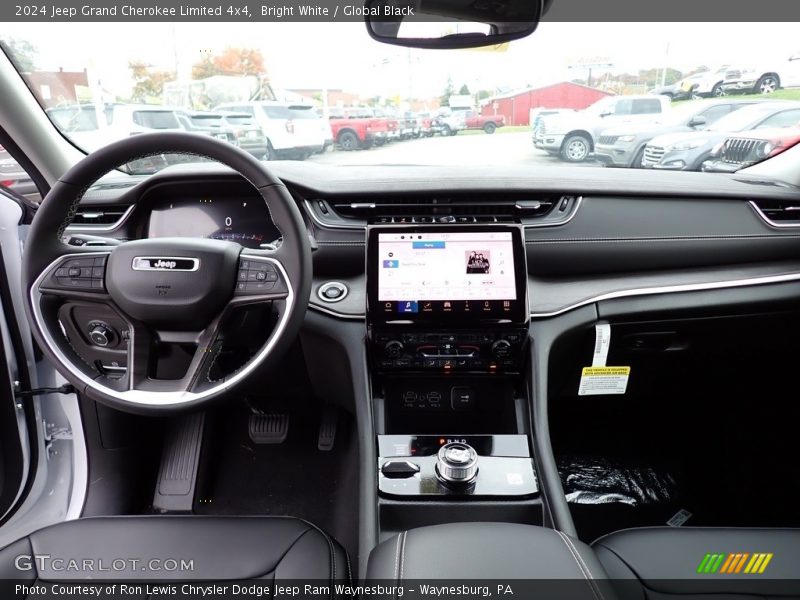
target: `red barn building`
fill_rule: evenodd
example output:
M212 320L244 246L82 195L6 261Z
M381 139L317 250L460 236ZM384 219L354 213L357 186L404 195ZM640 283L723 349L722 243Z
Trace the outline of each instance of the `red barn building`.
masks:
M507 94L495 96L488 99L482 109L482 114L486 116L503 115L507 125L529 125L529 114L532 109L541 108L561 108L584 109L598 100L611 94L607 92L572 82L563 82L539 88L531 88Z

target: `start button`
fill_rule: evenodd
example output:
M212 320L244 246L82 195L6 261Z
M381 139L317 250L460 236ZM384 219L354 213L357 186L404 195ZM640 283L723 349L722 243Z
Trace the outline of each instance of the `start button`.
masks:
M348 287L343 283L335 281L323 283L318 289L317 292L318 297L325 302L331 303L340 301L348 294Z

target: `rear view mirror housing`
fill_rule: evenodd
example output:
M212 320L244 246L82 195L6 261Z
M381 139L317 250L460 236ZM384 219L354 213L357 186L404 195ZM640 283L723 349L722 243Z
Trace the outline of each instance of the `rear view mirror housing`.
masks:
M379 42L408 47L435 49L458 49L500 45L529 35L535 31L542 16L552 0L366 0L364 10L366 26L371 37Z

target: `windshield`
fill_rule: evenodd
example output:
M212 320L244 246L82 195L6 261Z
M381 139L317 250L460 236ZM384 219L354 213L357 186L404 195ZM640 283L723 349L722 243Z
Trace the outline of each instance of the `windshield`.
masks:
M776 113L776 105L767 103L760 105L748 106L723 117L705 129L710 131L719 132L736 132L748 129L754 124L772 114Z
M777 100L800 105L800 61L787 60L796 52L796 23L770 23L768 44L729 43L733 40L753 40L751 23L679 23L679 31L662 23L541 23L534 35L506 44L468 51L411 49L382 44L370 38L361 22L283 22L176 23L129 23L17 23L0 34L1 44L54 126L77 147L89 153L111 142L150 130L181 130L223 138L215 128L241 125L249 130L226 139L262 160L296 159L329 165L473 165L481 168L508 164L553 170L564 166L674 168L709 170L697 156L680 157L662 165L648 163L643 154L649 136L684 132L691 117L702 112L700 104L745 99L757 105L736 110L725 105L703 115L710 131L735 134L774 110L761 103ZM780 81L755 78L742 67L757 64L780 71ZM614 140L613 131L625 131Z

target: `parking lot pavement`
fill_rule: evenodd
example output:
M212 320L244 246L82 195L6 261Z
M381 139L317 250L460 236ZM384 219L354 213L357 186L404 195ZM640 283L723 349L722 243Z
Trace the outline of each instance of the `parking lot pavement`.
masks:
M392 142L381 147L347 152L339 150L330 150L324 154L311 156L310 161L326 164L345 165L389 165L393 164L406 165L448 165L473 166L520 165L524 166L537 165L552 167L565 166L569 164L534 148L530 132L498 133L491 135L479 133L465 135L463 133L450 137L436 136L432 137ZM586 166L598 166L597 162L580 163Z

